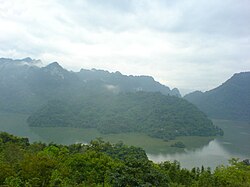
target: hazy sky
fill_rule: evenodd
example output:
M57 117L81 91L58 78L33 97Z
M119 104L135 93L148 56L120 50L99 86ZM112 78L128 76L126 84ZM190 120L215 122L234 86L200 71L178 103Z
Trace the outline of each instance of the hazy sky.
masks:
M250 0L244 0L115 0L13 0L0 0L0 57L20 58L29 57L42 60L46 64L53 61L57 61L64 67L76 71L82 68L94 68L112 71L119 71L124 74L143 75L150 75L162 83L172 87L176 87L183 91L192 90L208 90L217 86L230 77L234 72L250 71Z

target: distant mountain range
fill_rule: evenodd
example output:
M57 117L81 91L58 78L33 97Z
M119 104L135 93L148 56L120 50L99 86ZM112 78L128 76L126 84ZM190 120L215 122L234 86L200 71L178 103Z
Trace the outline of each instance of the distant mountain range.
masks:
M250 121L250 72L243 72L235 74L228 80L218 87L209 91L205 92L196 91L185 96L184 97L185 99L194 104L201 110L207 114L211 118L225 119L236 120Z
M44 67L40 67L42 61L28 58L14 60L6 58L0 58L0 98L1 110L16 112L20 112L29 113L37 109L49 100L52 99L68 98L72 96L72 92L79 92L85 88L109 90L111 92L135 92L139 91L160 92L165 95L172 95L180 97L180 93L176 88L172 90L168 87L161 84L149 76L129 76L123 75L119 72L111 73L107 71L94 69L90 70L83 69L79 72L75 72L69 71L63 68L56 62L54 62Z
M123 75L119 72L111 73L107 71L93 69L76 72L69 71L63 68L56 62L54 62L44 67L41 67L41 61L28 58L17 60L2 58L0 60L0 110L7 112L25 113L30 114L28 121L30 126L42 127L46 126L79 127L88 127L95 128L104 133L137 132L142 132L154 137L161 138L166 140L175 138L177 136L208 136L221 135L222 131L213 124L197 107L181 98L178 89L172 89L155 81L152 77L146 76L129 76Z

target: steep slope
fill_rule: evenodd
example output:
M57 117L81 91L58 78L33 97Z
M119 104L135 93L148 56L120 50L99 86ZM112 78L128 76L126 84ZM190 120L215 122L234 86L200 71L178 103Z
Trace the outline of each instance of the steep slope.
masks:
M0 106L1 106L0 110L4 111L13 112L27 112L28 110L32 111L37 108L36 105L41 105L41 99L37 98L32 92L29 87L28 81L30 73L39 69L37 64L40 64L40 61L33 60L29 58L22 59L18 60L14 60L5 58L0 58Z
M250 121L250 72L244 72L235 74L228 80L220 86L212 90L208 91L204 93L200 92L194 92L183 97L194 104L204 112L211 118L227 119L234 120L245 120Z
M30 113L39 108L44 104L50 99L61 98L65 98L71 95L74 89L74 88L78 88L75 84L78 82L80 82L78 78L75 74L64 69L57 63L55 62L45 67L41 68L37 65L41 63L41 61L28 58L16 60L1 58L0 61L0 98L1 110L11 112L26 113Z

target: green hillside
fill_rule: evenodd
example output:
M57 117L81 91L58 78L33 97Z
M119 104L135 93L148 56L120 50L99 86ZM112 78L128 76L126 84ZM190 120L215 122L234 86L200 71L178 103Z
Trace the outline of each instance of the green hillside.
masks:
M224 119L235 120L250 121L250 72L237 73L224 83L218 87L212 90L203 93L201 92L194 92L183 97L197 106L201 110L206 113L209 117L213 118Z
M200 111L193 105L184 100L174 96L166 96L160 93L139 92L133 93L128 93L112 94L103 92L102 94L93 96L85 95L81 98L79 98L73 102L69 102L56 100L51 101L39 110L34 113L27 119L30 126L43 127L53 126L76 127L89 127L96 128L103 133L139 132L143 132L151 136L167 140L175 138L177 136L213 136L222 134L222 130L214 126L212 122Z

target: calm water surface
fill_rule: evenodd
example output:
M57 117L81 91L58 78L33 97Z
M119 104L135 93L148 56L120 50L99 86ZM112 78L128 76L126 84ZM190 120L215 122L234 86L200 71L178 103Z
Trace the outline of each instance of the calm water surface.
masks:
M224 130L224 137L219 137L213 140L207 145L202 147L194 150L187 150L183 153L165 154L148 154L148 157L152 160L156 162L161 162L167 160L172 160L170 161L178 160L181 164L181 166L188 168L204 166L214 168L219 165L224 164L228 164L228 160L232 158L239 158L241 159L250 158L250 124L246 122L240 122L220 120L214 120L215 124L220 127Z
M169 160L178 160L181 164L182 167L190 168L204 166L214 168L221 164L227 164L229 159L234 158L232 157L243 159L250 158L250 122L240 122L220 120L214 120L215 124L224 130L224 137L218 137L207 144L195 149L194 148L169 154L169 146L167 149L165 142L144 135L136 134L128 134L110 135L104 139L108 141L115 142L121 138L126 144L140 146L145 148L145 150L151 150L151 153L147 155L152 161L159 162ZM78 142L88 142L92 139L102 136L99 132L93 129L61 128L31 128L26 124L27 115L19 115L0 113L0 131L5 131L18 136L28 136L31 142L35 141L52 142L63 144L70 144Z

